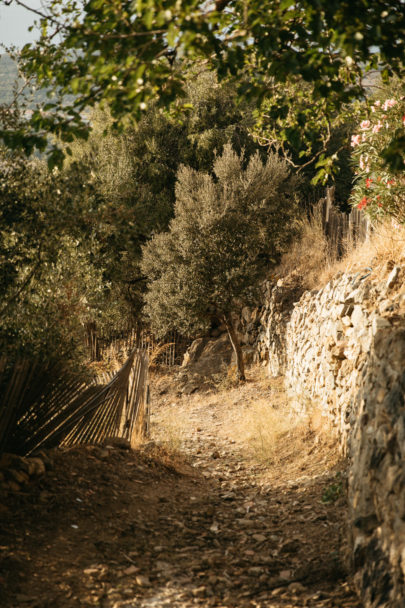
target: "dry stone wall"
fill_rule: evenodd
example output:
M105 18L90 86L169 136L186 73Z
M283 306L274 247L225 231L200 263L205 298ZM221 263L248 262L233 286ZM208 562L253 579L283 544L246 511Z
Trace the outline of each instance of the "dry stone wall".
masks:
M367 608L403 608L405 604L405 307L404 271L396 265L384 282L374 282L369 269L363 273L354 275L339 274L320 291L305 292L294 303L290 288L280 281L268 294L257 335L257 351L268 358L269 371L273 375L284 374L287 389L294 407L301 413L309 412L314 406L320 409L338 438L342 450L349 458L350 531L353 562L359 592Z

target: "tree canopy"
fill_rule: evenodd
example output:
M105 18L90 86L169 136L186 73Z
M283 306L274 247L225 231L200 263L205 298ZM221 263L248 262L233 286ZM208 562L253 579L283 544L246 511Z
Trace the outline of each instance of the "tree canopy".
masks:
M243 363L237 338L233 327L232 314L245 304L256 300L260 283L271 265L278 261L294 233L294 219L297 210L295 196L297 181L285 162L272 153L263 164L258 153L252 157L245 168L244 157L238 156L228 144L214 163L213 176L184 166L179 170L176 188L175 218L170 223L169 231L157 235L144 247L142 268L148 279L148 288L146 310L156 331L162 335L172 328L177 328L192 335L198 330L206 329L211 319L216 318L225 323L237 356L239 372L243 377Z
M234 91L224 84L219 84L213 74L205 71L199 74L187 84L187 99L193 102L193 111L184 115L181 123L155 106L149 107L137 124L127 127L123 133L116 133L110 112L97 109L92 114L92 132L87 141L76 141L72 146L72 157L82 168L96 195L98 222L94 232L100 245L100 253L103 257L104 275L107 281L113 283L121 295L130 305L136 317L142 307L145 287L144 277L139 267L141 248L154 233L166 230L174 214L176 174L181 164L185 164L197 170L211 173L216 155L221 153L225 144L230 141L238 153L244 150L246 162L259 147L248 133L248 125L252 123L252 112L247 106L237 105Z
M214 3L186 0L180 3L175 0L84 0L49 0L38 14L41 36L37 43L23 47L21 58L25 74L35 78L40 87L47 87L61 96L35 111L30 121L30 133L3 131L2 136L9 145L23 144L28 151L34 146L45 149L48 134L52 133L68 143L74 135L87 136L89 129L85 116L87 107L106 102L118 123L123 124L129 115L139 117L154 99L166 106L180 98L185 87L184 62L202 62L213 67L221 78L237 78L240 94L254 99L260 104L274 95L279 83L285 84L300 78L308 85L299 93L312 101L326 118L331 117L342 104L365 95L364 74L370 68L379 69L383 75L401 71L404 54L405 13L402 0L254 0L218 0ZM311 112L296 97L285 95L272 110L272 117L282 141L301 136ZM54 148L50 150L50 163L60 162L61 152ZM297 109L294 119L284 120L293 106ZM319 156L320 170L327 163L326 158ZM399 145L395 162L404 152Z

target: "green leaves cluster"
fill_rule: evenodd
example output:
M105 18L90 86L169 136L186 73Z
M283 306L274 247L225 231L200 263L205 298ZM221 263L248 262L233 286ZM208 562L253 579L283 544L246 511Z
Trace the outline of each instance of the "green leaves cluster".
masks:
M84 358L84 336L87 323L96 321L101 324L116 314L117 304L110 298L112 287L104 277L103 256L96 238L96 228L100 220L97 197L82 168L75 163L61 172L49 172L46 164L37 159L31 160L2 148L0 154L0 341L2 352L10 362L21 356L29 356L48 361L60 361L79 367Z
M72 135L86 137L90 128L85 116L88 107L103 103L109 106L117 125L124 126L130 116L138 119L154 100L166 107L181 97L186 87L187 65L201 63L214 69L220 77L233 79L241 97L255 100L271 117L271 129L276 129L281 142L290 142L307 156L319 152L314 140L321 137L321 148L328 136L328 126L340 107L365 93L363 75L369 68L378 69L387 76L394 71L401 73L404 48L405 17L398 0L267 0L221 0L213 4L189 0L134 1L130 0L86 0L83 4L76 1L53 0L48 2L39 23L42 34L38 43L24 48L21 55L25 73L36 78L40 86L61 94L59 102L51 101L33 114L30 127L34 130L33 142L44 149L48 134L52 133L68 143ZM287 93L298 78L306 83L303 90L308 97L299 99ZM8 133L8 145L20 144L25 141L20 133ZM278 82L287 90L276 103L271 102ZM50 163L60 162L60 156L54 147L49 149ZM391 152L395 160L400 142L395 139ZM308 104L313 104L315 122L310 115ZM328 165L325 155L320 169Z

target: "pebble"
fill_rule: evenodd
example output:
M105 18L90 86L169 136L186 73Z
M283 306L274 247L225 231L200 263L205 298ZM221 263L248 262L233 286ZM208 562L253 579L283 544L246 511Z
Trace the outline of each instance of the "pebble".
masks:
M151 585L150 581L148 577L144 575L138 575L135 580L137 585L141 586L142 587L148 587Z
M130 575L135 574L139 572L140 568L134 565L131 565L122 572L126 575Z

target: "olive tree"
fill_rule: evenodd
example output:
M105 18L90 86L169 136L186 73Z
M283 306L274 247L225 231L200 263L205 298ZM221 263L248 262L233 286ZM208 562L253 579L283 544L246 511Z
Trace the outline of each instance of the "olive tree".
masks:
M272 265L276 263L288 244L295 230L297 178L292 175L286 162L275 155L269 155L264 163L257 153L246 163L243 154L239 157L230 145L226 145L221 156L215 160L212 176L182 165L177 176L175 214L167 232L155 235L143 250L142 268L148 280L148 291L146 297L146 311L156 332L162 336L170 329L176 328L190 335L207 328L214 317L225 323L236 357L239 380L245 378L242 352L234 324L234 316L242 306L255 301L261 282Z

